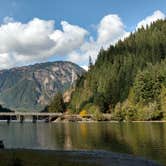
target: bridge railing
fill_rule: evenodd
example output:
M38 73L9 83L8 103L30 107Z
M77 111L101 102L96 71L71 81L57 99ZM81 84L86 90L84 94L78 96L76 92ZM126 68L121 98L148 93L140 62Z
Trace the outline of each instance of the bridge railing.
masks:
M19 116L17 115L24 116L60 116L63 114L61 113L48 113L34 112L0 112L0 116Z

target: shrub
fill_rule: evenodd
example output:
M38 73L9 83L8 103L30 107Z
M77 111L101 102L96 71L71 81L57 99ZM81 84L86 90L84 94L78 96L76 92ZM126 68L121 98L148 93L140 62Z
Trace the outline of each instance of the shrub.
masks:
M79 114L82 118L87 117L88 114L86 110L82 110Z
M123 120L130 121L136 120L137 111L135 106L128 100L127 100L122 103L118 103L115 107L113 115L113 118L114 120L123 121Z
M138 107L138 112L137 116L138 114L138 119L141 120L156 120L161 118L162 114L162 113L159 109L159 107L156 101L152 103L153 102L151 102L146 105L141 106L143 107Z
M136 120L136 116L137 112L135 106L128 100L126 100L122 105L122 111L124 115L124 119L127 121L131 121Z
M118 103L117 104L115 107L112 117L114 120L123 121L124 119L124 113L122 111L122 107L120 102Z
M104 119L103 114L98 110L96 110L93 114L93 119L97 121L103 121Z
M160 106L163 116L162 118L165 120L166 120L166 87L164 86L162 86L162 88L160 96Z

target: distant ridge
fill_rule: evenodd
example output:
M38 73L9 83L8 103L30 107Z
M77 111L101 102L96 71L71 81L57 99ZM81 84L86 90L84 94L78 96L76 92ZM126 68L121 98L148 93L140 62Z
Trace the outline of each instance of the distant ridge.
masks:
M4 106L15 110L24 111L30 111L41 110L44 106L48 104L50 100L55 94L55 93L59 91L63 91L70 87L72 81L77 79L78 75L81 75L86 71L77 65L71 62L59 61L54 62L39 63L27 66L11 68L11 69L0 70L0 103Z

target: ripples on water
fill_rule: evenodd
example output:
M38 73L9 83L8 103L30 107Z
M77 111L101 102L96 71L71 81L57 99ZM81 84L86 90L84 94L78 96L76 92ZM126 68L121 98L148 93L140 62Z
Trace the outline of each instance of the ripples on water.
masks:
M25 123L23 124L11 122L9 126L5 123L0 123L0 139L4 141L6 148L26 148L41 149L76 150L81 149L92 150L96 149L109 150L116 152L127 153L139 156L143 156L149 159L157 160L161 163L166 164L166 123L111 123L107 122L95 123L58 123L54 124L38 123L34 124L30 123Z

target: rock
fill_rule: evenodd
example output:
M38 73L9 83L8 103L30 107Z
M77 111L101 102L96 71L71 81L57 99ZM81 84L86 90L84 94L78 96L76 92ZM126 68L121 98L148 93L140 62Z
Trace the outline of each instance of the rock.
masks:
M55 94L55 93L59 91L63 92L71 86L77 78L77 77L81 75L85 72L82 68L75 64L70 62L64 62L61 61L57 62L51 62L38 64L6 70L0 70L0 103L5 107L10 108L14 110L21 111L34 111L43 109L50 101Z

